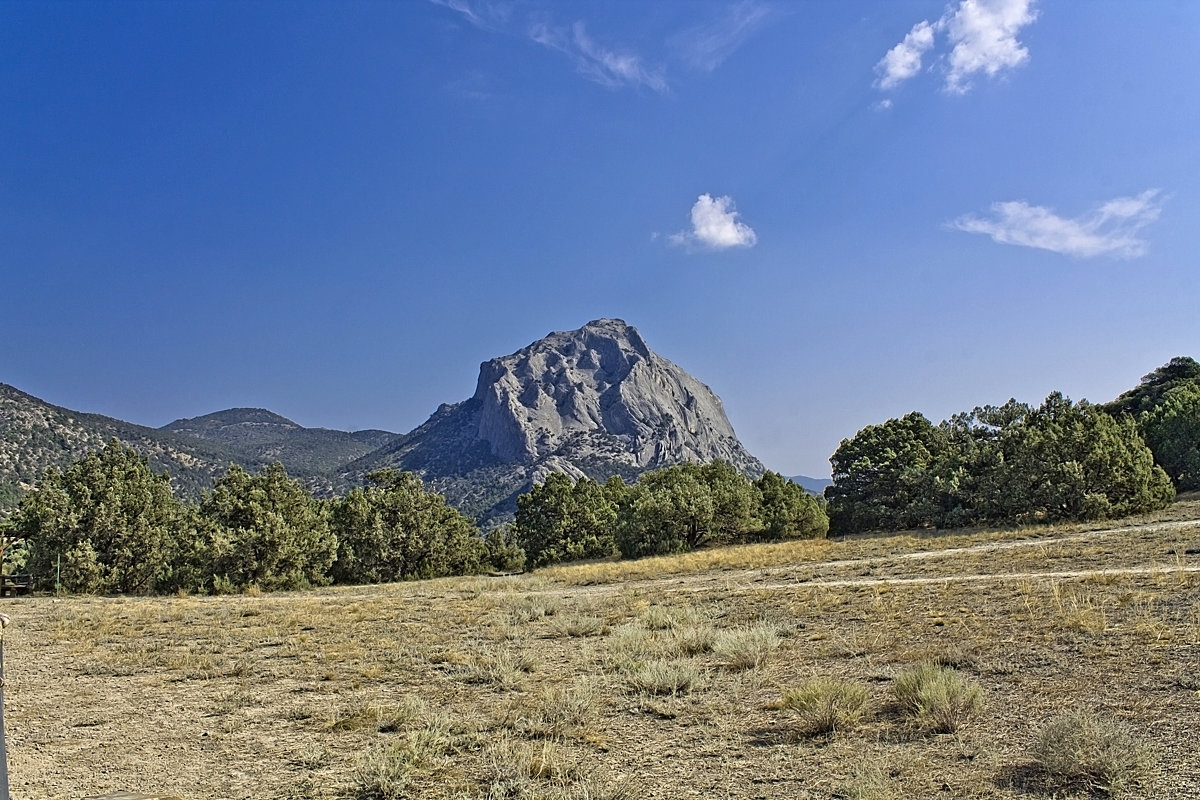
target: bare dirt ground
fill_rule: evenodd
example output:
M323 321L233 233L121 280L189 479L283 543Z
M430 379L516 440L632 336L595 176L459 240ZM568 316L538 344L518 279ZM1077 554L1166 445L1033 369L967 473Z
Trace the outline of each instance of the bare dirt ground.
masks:
M6 699L12 793L15 799L74 798L120 790L173 793L187 800L262 798L766 798L1087 797L1087 787L1048 784L1028 753L1040 727L1062 712L1079 708L1124 723L1152 756L1152 767L1128 788L1127 797L1200 799L1200 501L1177 503L1167 515L1101 527L967 533L776 545L629 564L582 565L518 577L476 578L257 596L142 598L23 598L4 602L14 624L5 635ZM949 665L982 688L986 706L952 733L931 733L901 711L892 694L896 675L926 660ZM811 736L779 698L815 676L855 682L869 688L869 711L857 728Z

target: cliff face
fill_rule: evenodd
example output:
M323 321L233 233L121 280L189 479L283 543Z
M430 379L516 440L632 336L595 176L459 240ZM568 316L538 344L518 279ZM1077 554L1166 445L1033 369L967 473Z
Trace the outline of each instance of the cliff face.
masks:
M482 365L474 399L479 404L478 436L500 460L524 463L535 462L568 447L586 451L585 441L599 437L622 450L622 461L640 469L687 461L725 460L748 471L761 471L761 465L741 447L718 398L707 386L648 348L638 332L620 320L597 320L576 331L554 333L510 356L494 359Z
M460 404L441 406L429 420L400 441L350 465L360 473L384 466L413 470L467 512L487 517L510 510L514 495L553 470L602 480L615 473L631 480L643 471L686 461L722 460L751 475L763 472L763 467L739 442L718 398L708 387L671 362L651 351L637 331L621 320L603 318L574 331L553 333L515 353L482 363L474 396Z

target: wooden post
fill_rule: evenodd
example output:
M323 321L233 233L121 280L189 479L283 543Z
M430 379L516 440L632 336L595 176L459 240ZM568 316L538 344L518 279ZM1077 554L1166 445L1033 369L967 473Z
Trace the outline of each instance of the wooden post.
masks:
M4 681L3 658L3 631L10 621L7 615L0 614L0 800L10 800L6 744L6 731L4 721Z

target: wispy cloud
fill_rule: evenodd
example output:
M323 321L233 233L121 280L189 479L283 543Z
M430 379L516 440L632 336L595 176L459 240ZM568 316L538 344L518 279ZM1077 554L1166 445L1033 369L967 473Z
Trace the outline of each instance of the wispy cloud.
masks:
M937 35L945 34L950 51L941 56L945 77L944 89L951 94L964 94L972 88L972 78L981 73L991 77L1025 63L1029 57L1028 49L1016 39L1022 29L1036 20L1035 0L960 0L957 5L952 5L937 21L924 20L914 25L903 41L892 48L876 65L877 79L874 86L886 92L922 72L924 55L935 47Z
M679 232L668 237L672 244L684 246L697 246L708 249L721 250L736 247L753 247L757 242L757 235L751 227L737 218L741 215L734 208L733 200L728 196L713 197L706 193L699 196L691 210L692 230Z
M496 94L492 87L491 77L479 70L471 70L459 78L446 83L445 88L453 95L467 101L487 101L495 98Z
M663 70L646 67L639 56L628 52L619 52L600 45L590 37L583 22L579 21L569 28L557 28L544 24L536 24L529 29L529 37L537 43L563 53L572 59L578 71L589 80L610 88L626 86L645 86L657 92L665 92L669 88Z
M673 70L710 72L716 69L762 27L772 9L762 0L729 0L712 11L712 4L684 4L679 7L690 20L675 28L675 32L635 49L625 44L598 40L590 31L586 20L568 21L559 16L561 5L547 0L428 0L433 4L451 11L476 28L502 35L519 37L565 55L580 75L597 84L610 88L646 88L665 95L671 88L667 65Z
M1135 258L1145 254L1148 245L1139 235L1142 229L1157 219L1163 207L1159 189L1149 189L1135 196L1114 198L1086 214L1073 218L1060 217L1048 208L1017 201L993 203L990 217L967 215L950 222L952 228L971 233L986 234L999 243L1033 247L1082 258L1090 258L1103 255L1124 258Z
M500 30L508 23L511 13L511 4L486 0L429 0L434 4L448 8L458 13L469 22L476 27L487 30Z
M715 70L754 34L766 20L770 12L769 7L754 0L743 0L729 6L719 17L684 30L671 38L670 43L686 65L693 69L708 72Z

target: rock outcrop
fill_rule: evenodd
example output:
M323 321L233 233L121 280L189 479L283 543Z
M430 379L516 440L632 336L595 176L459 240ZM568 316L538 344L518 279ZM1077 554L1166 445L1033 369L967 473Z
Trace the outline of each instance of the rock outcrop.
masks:
M398 442L351 464L349 478L385 466L415 471L455 505L484 519L512 511L515 495L553 471L603 480L614 473L632 481L640 472L682 462L722 460L751 475L761 474L763 467L740 443L724 412L720 399L705 385L668 360L651 351L636 329L617 319L601 319L569 332L555 332L516 353L482 363L474 396L458 404L441 406L428 421Z

